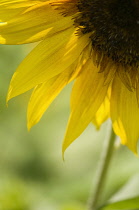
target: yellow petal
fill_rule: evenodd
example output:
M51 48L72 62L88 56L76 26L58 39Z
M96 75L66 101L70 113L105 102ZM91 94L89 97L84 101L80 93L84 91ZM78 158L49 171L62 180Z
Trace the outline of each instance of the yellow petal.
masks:
M119 136L120 136L122 143L128 146L132 151L136 153L137 151L137 143L139 136L139 107L137 101L136 92L129 91L129 90L117 76L114 80L112 88L111 97L111 117L113 122L113 126L115 133Z
M95 66L93 65L92 60L91 58L84 66L81 74L77 79L73 88L71 99L71 113L69 121L65 138L63 144L63 153L68 146L80 135L92 120L97 111L102 103L107 93L108 86L106 84L104 87L104 77L103 73L98 73L99 69Z
M105 122L110 116L110 99L108 95L105 97L105 98L104 102L102 104L96 113L96 114L93 120L92 121L92 122L96 127L98 130L104 121Z
M73 22L70 17L65 17L65 18L60 15L58 11L54 10L54 8L48 3L50 2L43 2L45 3L40 3L36 4L33 6L28 8L23 12L20 13L12 19L7 22L3 23L0 23L0 43L3 44L18 44L29 43L38 41L42 39L43 39L48 33L50 37L52 35L55 33L65 29L69 27L73 24Z
M16 96L34 87L39 84L47 81L53 77L57 75L63 71L76 61L76 60L80 55L83 50L87 45L89 41L88 35L85 35L79 38L76 34L72 32L76 29L72 28L71 28L70 29L57 34L55 36L48 38L40 43L24 60L19 67L15 73L12 79L9 90L8 96L8 100L11 98Z
M39 2L36 0L28 1L30 0L1 0L0 3L0 21L3 22L7 21L14 17L15 16L20 12L22 12L27 8L34 5L35 4Z
M118 68L117 73L119 77L125 86L131 91L132 91L132 84L130 76L128 72L124 72L126 71L124 69L119 67L119 70Z
M55 98L65 86L66 85L75 78L78 74L80 69L75 67L77 66L77 63L77 62L76 62L73 64L67 69L62 73L49 80L49 81L43 84L37 86L34 90L30 99L28 107L28 129L29 129L39 121L46 110Z

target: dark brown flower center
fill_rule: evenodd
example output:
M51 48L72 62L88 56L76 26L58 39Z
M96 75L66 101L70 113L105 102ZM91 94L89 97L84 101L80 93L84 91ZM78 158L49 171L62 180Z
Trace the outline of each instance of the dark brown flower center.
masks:
M127 66L138 67L139 65L139 0L102 0L104 1L98 0L79 0L77 4L78 10L80 14L75 18L75 24L79 26L80 29L83 34L92 33L90 37L92 42L92 47L98 52L103 53L103 55L108 57L112 59L113 61L118 63L123 66Z

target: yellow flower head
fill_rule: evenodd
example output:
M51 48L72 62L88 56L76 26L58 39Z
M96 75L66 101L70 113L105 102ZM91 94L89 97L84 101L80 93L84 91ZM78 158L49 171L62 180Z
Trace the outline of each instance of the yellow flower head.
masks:
M139 137L139 5L138 0L102 0L24 0L1 0L0 5L0 44L22 44L41 41L23 61L18 68L12 78L8 94L8 100L33 88L34 88L28 107L28 127L29 129L38 122L50 104L64 87L70 82L75 80L71 96L71 112L65 137L63 145L63 151L83 132L91 121L98 127L110 116L115 133L121 138L122 143L128 146L132 151L136 152L137 145L137 141Z

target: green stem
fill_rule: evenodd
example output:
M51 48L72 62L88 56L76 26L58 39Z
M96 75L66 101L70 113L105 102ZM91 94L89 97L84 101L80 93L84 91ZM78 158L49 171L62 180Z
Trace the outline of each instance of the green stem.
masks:
M98 208L100 198L103 191L103 188L105 180L109 166L113 151L114 147L114 144L116 136L114 133L112 128L110 128L109 131L108 135L109 135L106 139L104 143L104 145L102 153L98 170L96 178L95 185L93 190L93 194L92 192L91 195L89 199L88 206L88 210L97 210L97 206Z

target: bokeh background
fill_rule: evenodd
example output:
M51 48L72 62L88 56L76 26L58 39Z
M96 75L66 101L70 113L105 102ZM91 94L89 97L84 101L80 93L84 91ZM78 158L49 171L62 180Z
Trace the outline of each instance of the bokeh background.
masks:
M19 64L32 48L32 45L16 46L0 46L0 210L82 210L86 208L86 204L90 191L93 187L95 182L95 176L100 154L103 150L103 142L107 131L108 123L107 121L98 132L93 125L89 125L85 131L67 150L65 154L65 162L63 162L61 152L61 147L70 110L69 108L70 92L72 88L72 84L66 87L52 104L43 117L41 121L28 132L26 124L26 113L28 100L31 92L22 95L10 101L7 109L6 104L6 96L10 80L13 73ZM125 183L134 179L134 175L137 179L139 172L139 158L136 156L124 146L121 146L115 150L109 171L106 184L104 189L104 193L100 202L101 203L114 196Z

